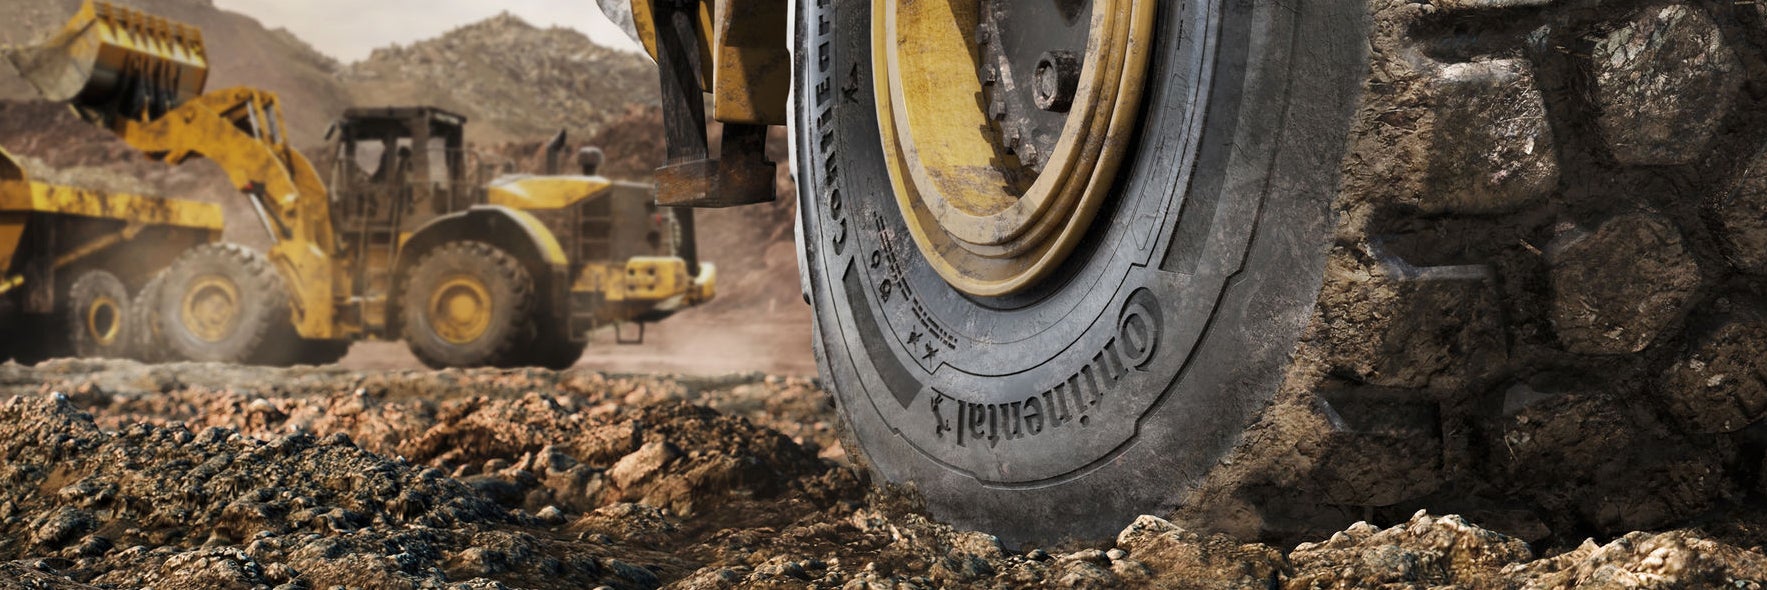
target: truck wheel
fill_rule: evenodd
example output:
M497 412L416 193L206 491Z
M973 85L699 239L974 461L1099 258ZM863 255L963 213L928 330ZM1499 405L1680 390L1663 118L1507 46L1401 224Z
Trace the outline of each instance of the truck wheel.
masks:
M132 357L141 362L150 364L170 362L173 358L173 353L167 349L165 338L160 331L159 316L160 297L164 286L166 273L162 271L154 275L135 296L130 306L129 314Z
M235 244L211 244L198 247L183 255L166 270L158 299L159 332L169 350L179 358L192 361L245 364L273 364L286 352L281 344L294 341L294 334L287 292L282 278L268 260L260 254Z
M134 336L131 331L136 323L130 315L131 301L126 286L112 273L100 269L83 273L70 288L67 306L69 340L76 356L84 358L128 358Z
M521 345L532 337L534 312L539 307L531 276L521 263L503 251L482 242L455 242L441 246L423 256L412 269L404 289L403 314L404 335L410 349L422 362L433 368L505 366L519 361Z
M914 485L935 515L1018 542L1112 535L1139 514L1171 515L1191 527L1287 541L1361 521L1398 522L1420 507L1488 515L1481 521L1569 537L1657 527L1709 509L1735 489L1755 489L1760 456L1735 451L1767 411L1767 313L1759 277L1767 272L1767 122L1761 100L1741 90L1746 64L1760 60L1750 14L1688 6L1600 12L1557 3L1525 14L1474 0L1413 4L1327 0L1297 3L1101 1L1036 12L993 0L970 12L960 2L799 2L795 136L806 288L815 308L817 358L846 424L849 445L882 480Z

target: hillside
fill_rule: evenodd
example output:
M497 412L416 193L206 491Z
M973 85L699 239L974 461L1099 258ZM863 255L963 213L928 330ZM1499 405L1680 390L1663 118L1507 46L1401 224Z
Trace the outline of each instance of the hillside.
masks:
M607 122L624 114L628 104L653 105L658 103L654 65L645 56L601 47L579 32L561 28L537 28L508 13L457 29L435 39L377 50L368 59L346 67L339 73L356 104L432 103L465 115L473 121L468 133L478 142L518 141L546 137L563 128L580 140L592 136Z

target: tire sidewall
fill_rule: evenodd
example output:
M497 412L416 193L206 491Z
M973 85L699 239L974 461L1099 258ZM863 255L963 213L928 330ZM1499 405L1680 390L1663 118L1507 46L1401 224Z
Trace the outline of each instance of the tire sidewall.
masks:
M1181 106L1146 110L1136 152L1124 165L1118 192L1079 251L1052 280L1030 293L991 301L965 297L944 284L916 249L889 192L870 93L868 2L800 3L795 142L807 281L815 307L817 356L853 438L878 476L890 482L915 484L936 515L1020 541L1109 534L1138 514L1171 509L1232 446L1277 390L1295 341L1317 298L1329 233L1329 206L1366 57L1363 5L1329 0L1292 9L1268 5L1163 2L1145 104ZM989 426L986 438L953 448L952 404L1014 416L1091 369L1122 373L1121 380L1094 390L1094 421L1074 424L1060 437L1011 436ZM1133 325L1155 340L1134 347ZM1129 361L1115 369L1100 357ZM1050 411L1043 432L1056 433Z
M505 362L517 346L534 328L523 315L532 313L533 305L519 302L520 297L532 297L532 288L522 289L513 282L531 281L523 267L488 245L447 244L424 256L412 269L404 289L403 322L407 343L420 359L434 368L492 366ZM492 297L492 316L486 332L474 341L466 344L454 344L442 338L433 327L426 314L431 293L448 279L461 274L478 278Z
M75 355L84 358L126 358L129 354L136 323L132 316L133 311L127 287L112 273L100 270L83 273L70 288L67 307L69 338ZM115 306L117 335L113 343L105 344L93 335L94 327L90 325L89 309L100 297L109 298Z
M273 275L263 276L253 271L255 265L269 265L260 256L240 248L205 247L184 256L168 270L158 296L159 336L177 358L193 361L244 364L258 360L272 331L280 327L292 330L291 319L281 284ZM219 277L233 284L239 295L238 319L224 339L212 342L201 338L185 329L183 302L186 294L204 277Z

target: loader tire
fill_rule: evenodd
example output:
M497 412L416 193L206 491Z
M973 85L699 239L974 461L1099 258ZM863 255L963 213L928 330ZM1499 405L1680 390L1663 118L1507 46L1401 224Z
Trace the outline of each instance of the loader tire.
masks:
M585 344L573 342L566 336L554 334L540 333L527 347L521 364L557 371L570 369L585 355Z
M285 364L288 343L295 341L288 291L280 274L263 255L236 244L210 244L197 247L183 255L166 270L158 298L158 330L167 348L177 359L199 362L270 365Z
M1543 2L1158 2L1141 105L1131 132L1106 135L1103 148L1128 150L1095 214L1068 255L1030 275L997 274L1014 251L952 255L967 228L942 213L967 206L963 190L911 167L939 165L926 133L892 135L893 126L938 125L959 108L914 121L914 100L940 91L923 83L887 87L892 69L940 46L928 43L880 61L874 39L917 39L912 32L878 34L872 9L896 2L799 2L794 131L806 297L814 304L816 358L843 420L848 449L882 481L912 486L935 515L1019 543L1110 536L1141 514L1168 515L1187 527L1284 542L1332 532L1358 520L1399 523L1419 509L1458 512L1506 533L1566 539L1668 525L1752 491L1763 455L1747 434L1767 413L1767 292L1767 109L1742 87L1766 40L1753 27L1767 12L1626 2L1624 9ZM1009 2L983 2L990 27L954 47L992 56L990 44L1059 37L998 28L1018 17L1049 24L1063 15L1017 15ZM970 165L1031 166L1040 158L1018 136ZM984 83L979 104L998 126L1037 120L998 101L999 84ZM927 5L904 3L891 27L908 27ZM946 204L929 204L927 185L942 188Z
M111 272L93 269L82 274L70 288L67 302L68 338L76 357L119 359L128 358L133 349L132 344L135 337L132 331L138 323L132 317L131 299L126 286Z
M410 349L423 363L433 368L506 367L522 363L522 345L533 339L535 317L540 305L530 273L518 260L496 247L480 242L448 242L423 256L408 274L402 307L404 335Z

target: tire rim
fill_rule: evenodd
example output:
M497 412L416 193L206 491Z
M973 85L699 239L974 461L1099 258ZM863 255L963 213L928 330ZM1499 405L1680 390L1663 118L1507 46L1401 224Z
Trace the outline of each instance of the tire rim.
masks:
M953 287L972 296L995 297L1019 293L1051 275L1078 246L1110 193L1119 165L1130 150L1148 64L1156 4L1154 0L1075 0L1054 8L1025 9L1009 1L939 0L931 1L873 0L873 54L879 130L894 195L919 249L935 270ZM1062 25L1064 15L1070 33L1050 35L1047 48L1019 33ZM1033 121L1051 122L1037 131L1026 126ZM1061 47L1064 37L1076 46Z
M231 280L221 276L204 276L195 281L182 299L181 312L181 323L187 331L201 340L212 343L222 342L236 330L239 320L241 300L238 287Z
M121 305L115 300L108 296L98 296L88 307L86 314L86 326L88 334L94 342L101 346L112 346L118 342L121 332Z
M429 301L429 323L439 338L451 344L462 345L475 342L487 333L491 323L492 297L486 285L476 277L466 276L457 276L446 281L433 292Z

